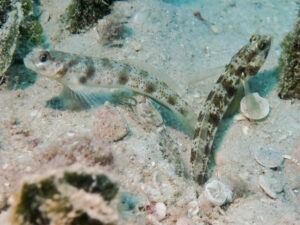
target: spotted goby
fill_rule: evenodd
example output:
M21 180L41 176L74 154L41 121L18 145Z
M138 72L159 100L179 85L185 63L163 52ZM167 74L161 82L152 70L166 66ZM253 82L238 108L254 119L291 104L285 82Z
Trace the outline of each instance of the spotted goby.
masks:
M248 44L242 47L232 58L229 64L226 66L225 71L219 78L207 98L203 107L199 114L194 134L194 137L190 160L192 168L192 175L195 181L201 184L205 183L208 178L208 163L212 153L212 146L218 126L220 122L235 96L240 85L249 77L256 75L259 70L264 63L269 51L271 44L271 38L265 35L252 35Z
M26 67L34 71L39 74L55 80L61 83L64 87L64 89L70 90L77 95L81 95L82 99L89 101L89 99L84 97L84 92L92 88L117 88L126 89L126 88L149 97L155 100L175 112L183 122L184 126L193 132L197 117L196 115L189 105L169 86L164 82L158 79L155 75L135 66L130 65L130 64L105 58L99 58L83 56L59 51L51 50L35 49L25 57L24 62Z

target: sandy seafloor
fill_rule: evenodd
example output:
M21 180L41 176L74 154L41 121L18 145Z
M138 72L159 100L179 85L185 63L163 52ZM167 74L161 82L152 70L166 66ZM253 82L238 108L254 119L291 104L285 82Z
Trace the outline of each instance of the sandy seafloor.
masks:
M253 155L256 150L262 148L272 148L284 155L288 155L296 160L300 160L300 102L296 100L282 100L278 98L274 72L278 62L282 38L292 29L297 17L297 0L244 0L184 1L174 4L169 1L152 0L148 1L123 1L115 3L114 10L122 15L131 34L122 40L123 47L114 47L104 46L97 42L97 33L92 29L83 34L71 35L65 31L59 20L70 0L41 0L43 13L41 19L50 48L80 54L128 61L150 70L158 71L158 76L170 83L193 107L195 112L199 112L208 93L225 65L238 50L247 43L252 33L261 33L270 35L274 38L268 59L257 78L255 89L268 99L271 109L269 116L263 121L252 122L235 115L230 124L224 131L215 156L214 176L219 178L231 187L234 195L233 202L223 207L202 206L199 197L203 189L193 181L176 175L176 168L172 151L177 150L181 152L183 161L188 163L192 139L179 130L171 128L161 123L160 114L152 109L148 101L138 96L139 103L133 110L123 105L112 106L108 103L87 111L60 111L45 107L45 102L51 98L58 95L62 87L56 82L40 76L33 86L23 90L9 90L1 86L0 136L1 140L0 157L0 207L4 206L7 200L17 190L20 180L30 175L65 166L78 165L105 169L111 173L114 180L118 182L121 190L140 197L139 206L146 208L158 202L164 203L168 213L159 221L158 216L151 210L130 212L119 224L260 224L268 225L281 224L300 224L300 165L290 160L285 160L281 168L275 171L265 168L256 162ZM273 199L268 196L259 186L259 175L270 174L284 187ZM194 10L199 10L208 23L206 24L194 17ZM0 217L1 225L7 216L7 211L2 210ZM100 157L110 159L106 164L102 162ZM121 140L115 140L125 135Z

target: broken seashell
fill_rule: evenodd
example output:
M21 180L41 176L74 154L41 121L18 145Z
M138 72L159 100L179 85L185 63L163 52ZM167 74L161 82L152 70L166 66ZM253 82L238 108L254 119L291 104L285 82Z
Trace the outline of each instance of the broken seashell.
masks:
M281 178L271 177L267 175L260 175L259 178L259 184L260 186L263 190L269 197L273 199L277 199L278 198L277 194L283 191L283 184L280 179Z
M200 210L199 205L197 201L194 200L188 203L188 208L187 215L189 218L193 218L194 216L198 216L200 214Z
M240 110L243 115L247 118L253 120L259 120L263 119L268 115L270 111L270 107L267 99L263 98L256 92L255 93L251 93L245 96L241 101L240 106Z
M214 178L210 180L205 184L205 191L204 189L205 196L209 202L215 205L221 206L227 202L231 202L233 194L229 186L226 185L222 182Z
M254 157L257 162L261 165L268 168L273 168L280 167L282 164L284 159L280 153L275 150L271 148L266 148L268 149L262 148L260 148L254 152Z
M281 156L285 159L287 159L291 161L297 165L298 166L300 166L300 161L296 159L289 155L283 155Z

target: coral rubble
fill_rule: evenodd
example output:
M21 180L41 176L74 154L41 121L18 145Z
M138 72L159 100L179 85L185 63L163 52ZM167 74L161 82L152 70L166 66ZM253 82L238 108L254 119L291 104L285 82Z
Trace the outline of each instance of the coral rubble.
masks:
M118 16L114 15L109 15L102 18L104 19L99 20L97 26L96 25L96 30L98 34L98 42L104 45L117 45L115 46L122 45L122 43L117 41L122 38L122 37L125 32L124 23Z
M80 0L73 0L72 2L67 9L66 15L66 19L68 23L68 25L67 29L72 33L79 33L86 28L87 28L91 27L91 25L95 24L98 20L99 19L110 13L110 7L114 1L115 0L86 0L88 1Z
M293 98L300 99L300 17L295 26L294 31L290 32L285 38L282 43L282 48L283 50L280 58L280 62L281 70L279 87L280 87L279 93L279 97L283 99L288 99Z
M21 187L14 200L10 216L12 225L26 225L41 224L64 225L84 224L89 225L103 225L107 224L112 225L117 224L118 216L117 206L111 203L118 193L118 186L104 173L85 170L76 169L64 169L52 171L46 175L40 176L24 182Z

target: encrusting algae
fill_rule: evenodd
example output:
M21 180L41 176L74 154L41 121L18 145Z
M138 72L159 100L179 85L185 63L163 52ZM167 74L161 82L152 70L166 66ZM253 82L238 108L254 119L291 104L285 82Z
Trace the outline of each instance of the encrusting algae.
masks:
M8 7L7 10L11 9L11 11L6 13L7 18L4 18L2 14L1 16L0 37L0 79L4 74L11 64L13 57L15 51L17 46L17 41L20 33L19 31L19 27L23 19L23 13L22 8L20 3L16 3L14 4L10 3L9 7L4 4L9 4L5 1L4 1L0 3L1 8L5 9L4 5L5 6Z
M42 35L43 30L41 25L38 20L39 13L38 6L39 8L39 3L32 0L6 0L4 1L0 1L0 69L0 84L4 79L4 75L7 75L9 83L8 88L19 86L23 83L28 83L30 75L26 73L26 69L23 64L23 59L33 48L42 43L43 36Z
M290 98L300 99L300 17L298 20L293 31L288 34L283 41L281 45L282 47L282 53L279 61L281 68L279 87L279 97L283 99L292 99Z
M82 224L89 225L112 225L117 224L118 218L117 204L110 204L117 196L119 189L117 185L104 173L92 171L85 168L84 170L72 168L73 169L65 169L55 170L41 176L23 182L19 191L14 197L12 208L10 210L10 221L12 225L35 225L39 224L68 225Z
M90 0L86 1L80 0L72 0L71 4L70 4L66 10L66 18L67 24L68 22L67 29L72 33L79 33L90 27L94 24L101 18L110 13L110 7L115 0Z

